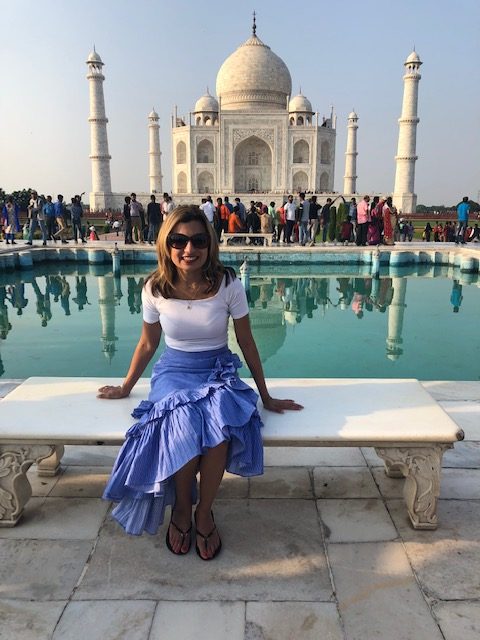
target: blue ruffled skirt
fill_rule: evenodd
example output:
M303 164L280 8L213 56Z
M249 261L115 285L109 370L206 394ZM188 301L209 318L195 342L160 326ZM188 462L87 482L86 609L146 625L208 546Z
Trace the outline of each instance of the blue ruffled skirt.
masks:
M258 396L253 389L238 378L237 369L242 366L240 359L227 348L200 352L185 352L167 347L152 370L151 390L147 401L142 401L131 415L138 420L126 433L126 440L118 456L104 494L104 498L120 502L111 513L128 534L140 535L145 531L154 535L163 522L166 507L175 503L174 474L193 458L225 441L229 442L226 471L243 476L261 475L263 471L263 445L260 431L262 424L257 408ZM192 501L196 502L196 483L192 488Z

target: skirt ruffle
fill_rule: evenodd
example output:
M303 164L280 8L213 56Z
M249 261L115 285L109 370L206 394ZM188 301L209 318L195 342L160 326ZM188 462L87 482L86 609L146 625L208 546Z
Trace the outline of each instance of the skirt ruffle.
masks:
M258 395L237 376L237 368L242 365L238 357L227 349L192 354L167 348L153 372L150 399L141 402L131 415L138 420L127 432L125 442L119 454L103 497L120 503L111 513L128 534L140 535L145 531L154 535L163 521L166 507L175 503L174 474L192 459L225 441L229 442L226 470L243 477L263 474L263 445L260 431L262 424L257 408ZM196 483L192 488L192 501L196 502ZM179 379L183 381L185 388L178 388ZM167 394L157 399L162 393L166 389Z

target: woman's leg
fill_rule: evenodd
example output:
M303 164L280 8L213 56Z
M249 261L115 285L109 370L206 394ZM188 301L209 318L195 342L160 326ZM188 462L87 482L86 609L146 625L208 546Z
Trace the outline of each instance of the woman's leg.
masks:
M224 474L229 443L225 441L218 446L208 450L207 453L200 458L200 497L195 514L196 524L198 528L204 535L208 535L214 528L214 522L211 514L213 503L218 491L219 486ZM220 539L216 529L206 544L202 536L197 536L197 543L203 558L211 558L214 554L220 543Z
M192 487L198 468L199 457L195 457L180 469L174 476L176 497L174 506L172 509L172 519L176 526L182 531L187 531L191 525L192 511ZM169 541L176 554L181 550L184 554L190 546L190 536L182 536L180 532L172 525L169 529Z

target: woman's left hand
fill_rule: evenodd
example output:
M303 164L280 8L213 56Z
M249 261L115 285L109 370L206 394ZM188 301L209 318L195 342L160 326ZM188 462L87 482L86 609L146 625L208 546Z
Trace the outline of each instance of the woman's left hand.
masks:
M278 413L283 413L287 410L293 410L295 411L303 409L303 406L290 399L278 399L270 397L268 400L263 401L264 408L270 411Z

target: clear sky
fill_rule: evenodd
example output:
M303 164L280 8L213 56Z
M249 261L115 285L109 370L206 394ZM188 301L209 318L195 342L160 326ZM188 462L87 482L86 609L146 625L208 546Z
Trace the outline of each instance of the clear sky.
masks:
M257 11L257 35L283 59L291 72L294 94L301 88L320 115L328 114L332 103L338 114L335 179L335 190L342 191L347 115L354 107L359 116L357 190L391 192L393 188L398 127L403 89L403 62L414 47L422 59L417 144L416 189L419 204L454 204L465 194L476 200L480 189L480 77L480 0L408 0L393 2L382 0L306 0L296 3L273 0L256 0L253 6L229 0L194 1L138 0L0 0L2 20L0 118L0 186L8 192L30 186L46 193L70 195L91 189L88 113L89 105L86 59L94 43L105 64L105 93L113 191L148 191L148 143L147 116L153 105L159 114L164 189L171 190L171 153L170 134L172 106L178 104L179 115L188 114L207 86L214 94L217 71L225 59L251 35L252 9Z

